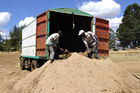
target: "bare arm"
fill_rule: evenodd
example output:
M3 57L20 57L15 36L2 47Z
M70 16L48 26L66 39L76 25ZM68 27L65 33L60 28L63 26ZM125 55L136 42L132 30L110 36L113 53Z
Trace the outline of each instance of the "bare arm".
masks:
M89 54L90 51L88 47L88 43L87 45L86 39L85 41L82 37L82 40L84 43Z

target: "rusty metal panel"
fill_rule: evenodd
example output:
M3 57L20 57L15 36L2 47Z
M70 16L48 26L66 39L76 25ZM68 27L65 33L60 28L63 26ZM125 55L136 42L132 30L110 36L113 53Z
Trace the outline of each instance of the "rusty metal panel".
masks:
M109 43L107 39L103 39L99 38L99 41L98 50L104 50L108 51L109 50L108 45L109 47Z
M37 33L36 31L37 36L43 35L46 34L46 21L44 21L42 22L37 24Z
M109 51L107 50L98 50L98 55L103 56L109 56Z
M100 26L96 25L96 34L98 37L99 38L109 39L109 37L108 28L107 28Z
M36 55L39 56L46 56L46 49L37 49L36 51Z
M36 56L46 56L46 41L47 27L47 19L46 12L43 13L39 15L38 15L36 19L37 19L37 24L36 39Z
M37 49L42 49L46 48L46 43L45 45L46 39L45 35L41 35L43 36L37 36L37 45L36 43Z
M109 21L104 19L99 18L95 18L95 33L97 36L99 40L98 49L98 54L101 56L109 56Z

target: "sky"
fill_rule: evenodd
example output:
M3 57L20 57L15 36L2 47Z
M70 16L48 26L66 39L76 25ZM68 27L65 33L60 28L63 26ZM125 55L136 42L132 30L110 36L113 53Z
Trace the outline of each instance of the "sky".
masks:
M9 35L9 32L12 31L14 25L18 26L19 27L23 25L27 25L28 24L36 18L36 16L49 9L58 8L72 8L81 10L86 12L94 16L94 17L98 17L103 18L109 20L110 29L111 27L115 32L119 25L123 17L124 12L127 6L131 4L136 3L139 5L140 5L140 1L138 0L0 0L0 33L3 37L4 38Z

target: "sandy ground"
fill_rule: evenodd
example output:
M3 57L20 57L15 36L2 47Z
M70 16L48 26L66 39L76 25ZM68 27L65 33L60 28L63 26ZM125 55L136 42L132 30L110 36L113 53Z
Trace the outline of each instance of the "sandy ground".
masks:
M123 68L125 69L132 74L140 74L140 62L118 62L117 64Z
M11 93L11 90L18 81L19 80L24 77L29 73L31 72L24 70L20 70L19 66L19 62L18 58L20 54L18 53L14 54L6 54L4 55L0 54L0 93ZM117 62L118 65L125 69L129 72L133 74L137 74L140 73L140 63L138 62Z
M23 77L28 73L29 73L28 71L24 71L20 70L19 66L19 62L18 57L19 57L19 53L15 53L17 54L0 54L0 93L10 93L11 91L11 90L17 81Z
M102 59L98 60L94 59L90 59L84 56L80 55L76 53L73 53L68 59L62 60L57 60L53 62L55 63L50 64L49 61L40 68L35 70L27 75L16 83L13 89L14 89L16 93L64 93L140 93L140 80L135 77L128 72L124 69L121 68L110 60L111 59Z

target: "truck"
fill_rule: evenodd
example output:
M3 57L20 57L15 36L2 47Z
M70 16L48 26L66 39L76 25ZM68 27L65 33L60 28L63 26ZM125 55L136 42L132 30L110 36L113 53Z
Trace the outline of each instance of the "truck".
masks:
M66 49L70 52L82 52L86 51L86 49L83 43L79 37L78 36L79 30L90 31L91 31L97 35L99 39L100 42L98 46L98 54L102 56L108 56L109 44L109 21L104 19L93 17L92 15L80 10L68 8L57 8L53 9L50 9L40 14L36 17L34 21L33 21L29 24L22 30L22 43L21 47L20 66L23 71L25 68L29 68L32 70L39 67L45 62L48 60L49 60L49 53L48 49L46 45L46 41L49 36L53 33L55 33L59 30L61 30L63 34L63 35L59 40L60 44L59 42L61 48Z

